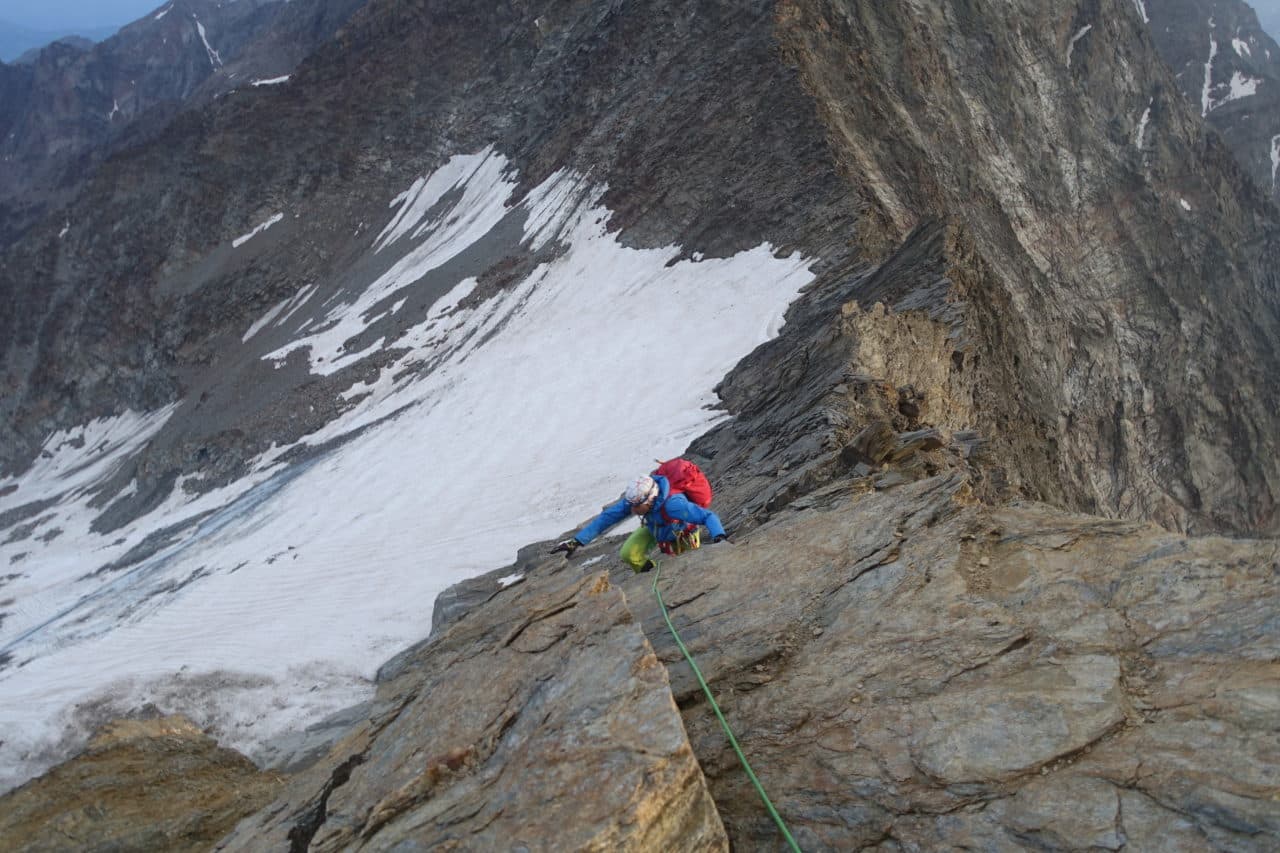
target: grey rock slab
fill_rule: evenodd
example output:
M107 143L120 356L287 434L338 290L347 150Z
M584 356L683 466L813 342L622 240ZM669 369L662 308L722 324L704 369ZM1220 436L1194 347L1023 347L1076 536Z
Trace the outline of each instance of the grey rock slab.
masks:
M288 774L296 773L312 765L327 755L335 744L370 715L374 707L373 703L365 702L338 711L298 732L292 732L267 742L251 756L256 764L260 767Z
M583 574L560 560L550 560L523 583L510 587L413 652L378 689L376 714L350 732L323 761L294 779L280 800L243 824L223 842L222 850L251 850L306 841L312 850L361 849L436 849L453 846L469 849L726 849L727 840L669 689L667 675L629 611L623 593L602 574Z
M946 783L993 780L1023 773L1057 757L1079 750L1101 737L1125 719L1119 684L1120 668L1115 658L1092 654L1041 665L969 690L951 691L924 704L913 745L921 770Z
M1118 849L1124 843L1122 793L1140 794L1134 820L1148 849L1161 840L1157 816L1167 811L1167 837L1174 850L1194 835L1232 849L1264 849L1276 839L1276 666L1256 651L1268 647L1254 614L1280 609L1272 573L1274 542L1180 537L1152 525L1077 515L1031 503L992 509L973 500L963 477L939 476L880 493L831 486L795 501L734 541L663 561L659 585L674 620L767 791L804 850L843 850L899 842L906 850L967 846L979 849ZM652 575L613 574L667 667L686 725L735 849L774 849L779 838L671 638L651 593ZM1245 614L1233 632L1231 614Z

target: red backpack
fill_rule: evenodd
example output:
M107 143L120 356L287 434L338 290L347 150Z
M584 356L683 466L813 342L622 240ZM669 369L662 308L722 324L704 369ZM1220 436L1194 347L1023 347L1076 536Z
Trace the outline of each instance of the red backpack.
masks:
M709 481L695 463L682 458L675 458L661 463L652 474L665 477L669 482L669 495L683 493L688 500L704 508L709 508L712 502L713 492Z

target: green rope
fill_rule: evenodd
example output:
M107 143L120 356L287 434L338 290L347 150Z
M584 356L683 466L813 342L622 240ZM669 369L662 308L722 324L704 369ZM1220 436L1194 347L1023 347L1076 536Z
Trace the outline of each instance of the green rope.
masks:
M661 609L665 621L678 646L691 667L732 747L769 813L793 851L801 853L800 849L781 817L776 810L749 764L734 734L726 720L699 668L683 642L672 622L658 587L660 576L660 565L656 569L652 588Z

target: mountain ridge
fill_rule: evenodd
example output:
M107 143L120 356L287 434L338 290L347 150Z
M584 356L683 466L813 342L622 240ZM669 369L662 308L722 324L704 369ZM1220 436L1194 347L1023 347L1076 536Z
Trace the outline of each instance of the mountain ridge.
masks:
M209 647L191 671L132 673L86 688L52 746L24 729L9 756L60 761L92 724L154 704L189 715L291 774L275 803L252 814L221 846L372 847L518 840L549 848L570 829L581 845L765 848L777 841L668 636L645 578L613 565L608 541L570 562L544 553L652 456L685 450L710 474L732 539L663 563L663 595L757 767L806 849L1160 845L1263 849L1274 839L1275 540L1276 529L1276 206L1177 87L1137 3L1096 0L1063 6L802 0L706 5L550 2L529 7L373 0L297 67L287 84L235 92L177 118L106 160L64 224L48 220L0 257L0 297L35 328L6 319L0 519L13 578L0 679L33 692L92 648ZM263 674L247 660L271 645L281 661L302 647L372 650L354 674L323 659ZM478 574L473 555L521 548L514 563L431 596L424 577ZM741 324L737 351L713 372L692 355L670 365L671 337L693 354ZM365 677L388 634L423 636L432 597L431 634ZM267 707L294 715L294 738L270 739ZM322 599L349 612L287 625ZM248 595L276 606L230 621ZM546 432L570 436L573 447L531 442Z
M331 0L282 3L277 0L245 0L232 4L199 0L176 0L124 27L100 43L85 47L61 40L39 49L28 62L3 67L4 100L0 104L0 199L4 213L0 245L13 244L42 218L73 200L100 161L118 149L143 144L186 106L197 108L239 86L282 77L319 42L327 39L362 0Z

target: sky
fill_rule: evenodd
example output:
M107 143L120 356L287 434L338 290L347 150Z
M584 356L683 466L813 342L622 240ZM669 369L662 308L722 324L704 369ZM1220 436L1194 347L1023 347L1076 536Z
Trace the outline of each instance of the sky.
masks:
M1274 39L1280 42L1280 0L1255 0L1249 4L1256 10L1263 30Z
M35 30L62 31L125 25L164 5L166 0L0 0L0 19Z

